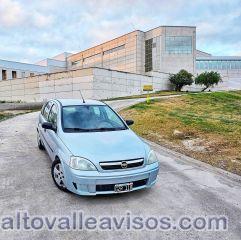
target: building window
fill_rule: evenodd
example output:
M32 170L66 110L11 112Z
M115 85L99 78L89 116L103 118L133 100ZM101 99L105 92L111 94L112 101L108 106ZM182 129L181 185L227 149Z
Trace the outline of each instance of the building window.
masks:
M12 79L18 78L17 77L17 72L16 71L12 71Z
M196 68L202 70L219 70L236 69L241 69L241 60L196 60Z
M35 74L34 73L30 73L30 75L32 78Z
M108 54L121 50L125 48L125 44L122 45L105 51L104 52L105 55Z
M25 76L25 72L22 72L21 75L23 79Z
M2 80L7 80L7 70L2 70Z
M85 58L83 58L83 62L88 63L92 63L96 61L97 61L97 59L101 57L101 53L97 53L99 54L92 55Z
M167 53L172 54L191 54L192 52L192 36L166 36L165 41L165 49Z
M145 72L153 71L151 70L153 69L152 62L152 51L153 39L148 39L150 40L146 40L145 43Z
M81 61L74 61L76 62L72 62L72 66L78 65L77 64Z

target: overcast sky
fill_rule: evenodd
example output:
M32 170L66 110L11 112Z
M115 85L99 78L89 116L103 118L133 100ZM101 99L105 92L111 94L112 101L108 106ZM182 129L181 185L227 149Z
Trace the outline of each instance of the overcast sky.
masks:
M160 25L192 25L197 26L197 49L203 50L215 55L241 55L241 0L192 0L187 1L181 0L0 0L0 59L30 62L35 62L44 58L53 56L61 52L65 51L74 53L131 31L136 29L145 31Z

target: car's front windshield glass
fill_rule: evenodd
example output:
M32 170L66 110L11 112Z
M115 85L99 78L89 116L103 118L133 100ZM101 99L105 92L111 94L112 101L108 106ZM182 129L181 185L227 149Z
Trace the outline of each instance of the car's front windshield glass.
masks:
M127 129L123 122L117 114L109 107L105 105L80 105L78 106L64 106L62 109L62 122L64 131L69 132L79 132L100 131L112 131L123 130Z

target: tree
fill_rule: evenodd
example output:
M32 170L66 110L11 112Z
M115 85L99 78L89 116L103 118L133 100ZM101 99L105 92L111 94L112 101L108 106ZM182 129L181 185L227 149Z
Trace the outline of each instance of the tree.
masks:
M184 87L182 86L188 85L192 85L193 81L193 75L185 70L184 69L180 70L177 74L174 74L170 75L169 80L175 87L175 91L182 91L180 90Z
M198 75L195 79L195 84L200 85L204 85L205 87L201 90L204 91L209 88L215 86L213 85L218 85L218 83L222 82L222 80L221 75L217 72L212 71L208 72L204 72Z

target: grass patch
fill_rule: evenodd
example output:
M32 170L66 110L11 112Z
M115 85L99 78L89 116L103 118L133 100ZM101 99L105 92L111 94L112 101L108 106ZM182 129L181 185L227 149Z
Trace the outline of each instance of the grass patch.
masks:
M13 114L9 113L0 112L0 121L1 121L5 120L14 116Z
M39 109L34 109L30 110L14 110L0 111L0 122L8 119L19 115L28 113L32 112L39 111Z
M222 92L191 94L185 95L177 98L161 99L155 100L148 104L144 102L130 107L121 111L122 116L127 119L133 119L135 123L132 128L141 136L153 141L161 144L195 158L224 169L241 175L241 91L231 91L229 92Z

